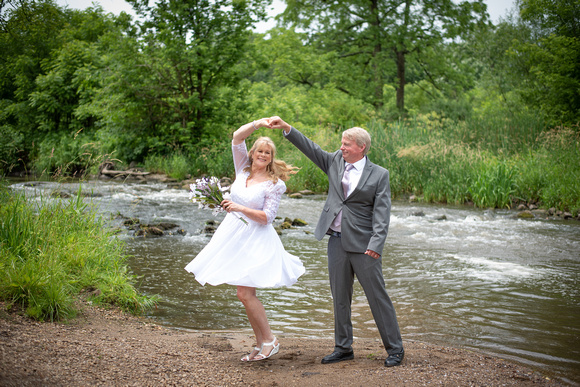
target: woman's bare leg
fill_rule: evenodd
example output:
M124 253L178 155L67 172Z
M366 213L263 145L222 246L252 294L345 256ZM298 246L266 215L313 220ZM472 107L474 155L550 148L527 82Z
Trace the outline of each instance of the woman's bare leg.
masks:
M237 293L238 299L244 304L248 318L256 337L257 343L257 347L261 347L265 343L273 342L274 338L269 325L264 307L256 295L256 289L251 287L237 286ZM271 350L270 347L264 355L268 355Z

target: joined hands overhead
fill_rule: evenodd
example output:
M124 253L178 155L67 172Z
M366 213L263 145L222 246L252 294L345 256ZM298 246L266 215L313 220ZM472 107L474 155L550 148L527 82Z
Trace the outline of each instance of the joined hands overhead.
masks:
M266 118L262 118L253 122L254 128L263 127L271 129L283 129L287 132L290 130L291 126L284 121L278 116L274 116Z

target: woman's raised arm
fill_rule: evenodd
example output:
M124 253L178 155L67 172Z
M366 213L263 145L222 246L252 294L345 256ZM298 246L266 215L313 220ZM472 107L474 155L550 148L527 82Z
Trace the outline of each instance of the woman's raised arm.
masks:
M269 118L264 118L257 120L241 126L239 129L234 132L233 137L233 145L237 145L241 143L248 137L256 130L262 127L269 127Z

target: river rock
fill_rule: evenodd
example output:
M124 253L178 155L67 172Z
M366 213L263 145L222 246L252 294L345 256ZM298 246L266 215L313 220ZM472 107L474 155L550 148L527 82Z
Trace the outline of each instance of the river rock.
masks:
M140 220L137 218L128 218L130 219L126 219L123 223L124 226L131 230L134 230L139 228Z
M174 231L164 232L178 228L179 228L179 225L174 223L168 222L161 222L153 224L142 224L138 218L127 218L121 214L117 214L116 217L117 218L125 219L122 224L129 230L135 230L135 236L153 237L157 237L167 235L185 235L188 233L183 229L179 229Z
M299 192L294 192L296 193L292 193L288 195L289 198L298 199L303 198L303 195Z
M155 225L155 226L163 230L168 230L179 227L177 224L166 222L162 222Z
M204 228L204 233L208 234L212 234L215 233L216 230L220 223L219 221L213 220L208 220Z
M519 204L517 208L518 211L522 211L527 210L527 206L524 204Z
M521 218L525 219L530 218L534 218L534 214L530 211L528 210L524 210L526 211L519 212L516 216L517 218Z
M425 216L425 213L421 210L419 211L417 211L413 213L412 212L412 216L423 217Z
M310 190L303 190L299 191L300 194L306 196L310 195L314 195L314 192Z
M148 227L142 227L137 230L136 229L135 236L154 237L164 236L164 231L157 227L152 226Z
M562 216L565 219L569 219L573 218L573 215L572 214L568 212L564 212Z
M443 215L436 217L435 220L439 221L443 221L448 219L447 218L446 215Z
M209 234L214 234L217 228L215 225L209 225L209 224L204 227L204 233Z
M301 219L297 218L296 218L291 222L292 226L304 226L308 225L308 223Z

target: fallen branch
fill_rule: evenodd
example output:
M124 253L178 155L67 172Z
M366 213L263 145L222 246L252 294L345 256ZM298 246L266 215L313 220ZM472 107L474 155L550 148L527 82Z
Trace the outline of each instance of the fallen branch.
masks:
M123 175L144 176L150 174L150 172L130 171L131 170L123 171L117 171L113 170L103 169L100 174L109 175L119 176Z

